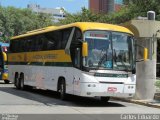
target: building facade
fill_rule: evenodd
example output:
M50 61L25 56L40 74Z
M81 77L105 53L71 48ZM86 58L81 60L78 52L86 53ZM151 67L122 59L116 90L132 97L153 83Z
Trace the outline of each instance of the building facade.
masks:
M123 4L123 0L89 0L89 8L92 12L97 13L109 13L115 11L119 11Z
M28 8L32 10L34 12L38 13L42 13L51 14L53 18L53 22L58 22L59 19L64 19L65 17L64 11L63 8L54 8L56 9L52 8L43 8L39 6L41 5L33 4L28 4L27 7Z

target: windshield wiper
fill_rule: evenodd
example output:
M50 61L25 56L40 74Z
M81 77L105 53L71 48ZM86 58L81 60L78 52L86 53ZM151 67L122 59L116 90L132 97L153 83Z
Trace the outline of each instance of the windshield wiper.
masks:
M98 68L99 68L105 58L107 59L107 55L108 49L106 49L106 53L104 53L104 54L100 59L98 63ZM102 53L104 49L102 49L101 53Z
M120 60L120 61L125 68L125 69L128 73L128 68L125 63L124 63L122 59L124 55L124 53L122 53L121 56L120 58L119 56Z
M128 69L126 65L125 64L122 59L120 59L122 64L126 69L124 69L128 71Z
M117 64L117 58L115 48L113 51L113 59L115 64L118 69L119 69L119 68Z
M99 68L105 58L107 59L107 54L105 53L101 58L99 62L98 63L98 68Z
M124 54L122 53L120 57L119 58L121 63L125 68L126 71L128 71L128 67L126 65L123 61L123 59L122 59ZM117 68L120 69L118 66L120 65L117 65L117 58L115 49L112 51L114 51L113 55L113 59Z

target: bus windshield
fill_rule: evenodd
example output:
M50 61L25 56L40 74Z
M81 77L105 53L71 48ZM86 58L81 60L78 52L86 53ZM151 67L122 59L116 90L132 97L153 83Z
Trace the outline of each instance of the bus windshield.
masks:
M85 34L85 41L88 42L88 49L89 53L87 57L85 59L85 67L92 68L104 69L123 70L132 70L133 68L133 60L134 56L133 51L133 39L131 35L124 33L117 32L99 31L87 31Z

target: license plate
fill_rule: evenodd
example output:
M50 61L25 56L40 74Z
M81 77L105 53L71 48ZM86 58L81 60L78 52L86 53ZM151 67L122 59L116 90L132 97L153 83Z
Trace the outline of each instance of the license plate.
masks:
M108 87L108 90L106 91L111 92L116 92L117 90L117 88L115 87Z

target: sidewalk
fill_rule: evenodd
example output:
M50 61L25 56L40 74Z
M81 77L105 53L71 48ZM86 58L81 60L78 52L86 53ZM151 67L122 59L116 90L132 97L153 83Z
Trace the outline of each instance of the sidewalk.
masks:
M121 101L133 103L146 106L150 107L159 108L160 110L160 92L159 92L155 94L154 100L138 100L123 98L117 98L113 97L112 99L119 100Z

